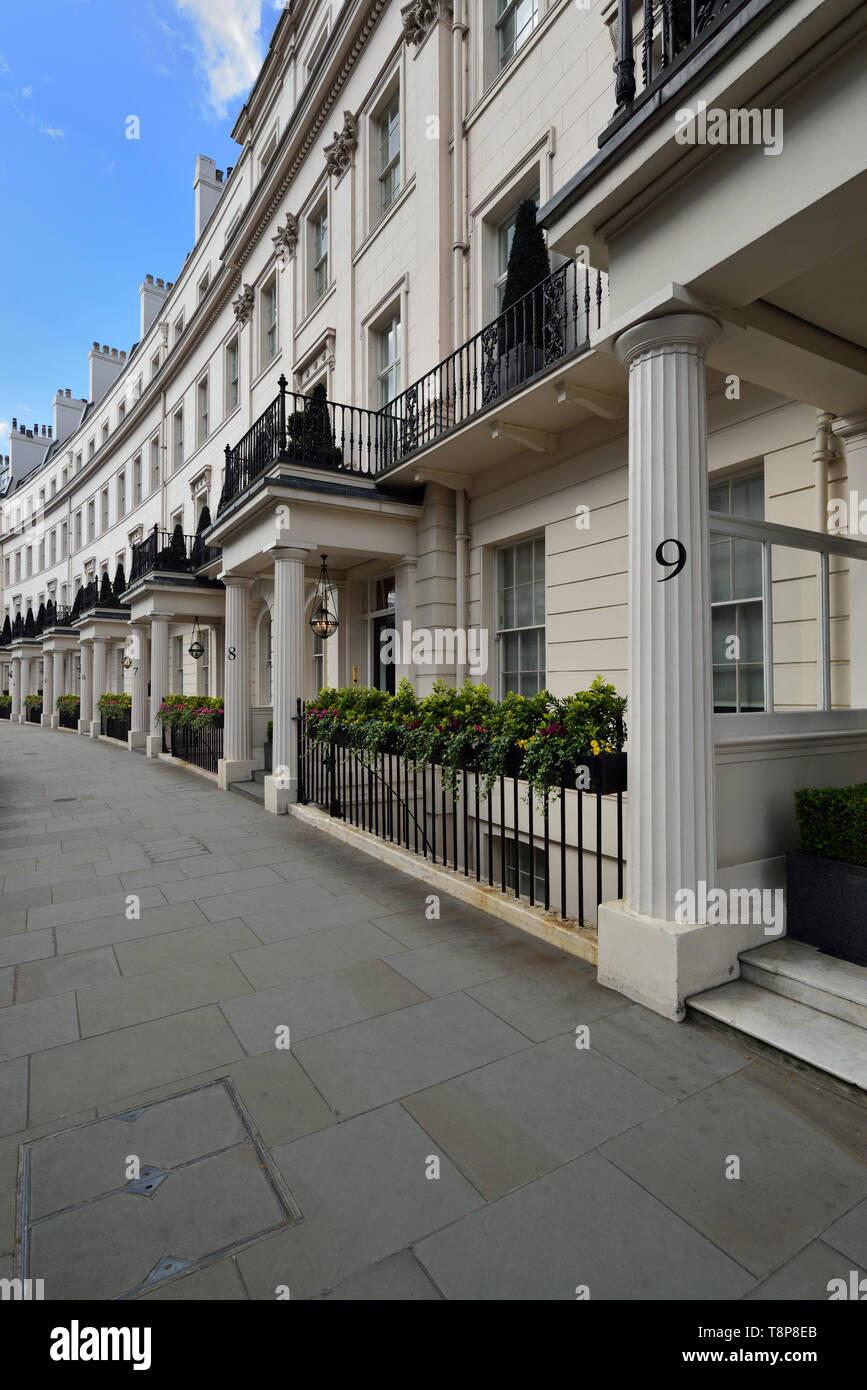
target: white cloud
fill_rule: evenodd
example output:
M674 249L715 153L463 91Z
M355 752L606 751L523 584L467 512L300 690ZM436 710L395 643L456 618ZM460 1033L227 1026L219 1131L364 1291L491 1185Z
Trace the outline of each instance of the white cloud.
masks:
M4 56L0 53L0 73L10 72L10 67Z
M208 100L215 111L222 113L229 102L247 92L257 76L263 57L263 45L259 37L261 22L262 0L176 0L178 7L189 19L196 29L200 47L200 59L208 84Z
M61 129L44 125L40 125L40 133L48 136L52 139L65 138L65 132Z
M30 99L32 96L32 87L29 86L18 89L18 95L25 99Z

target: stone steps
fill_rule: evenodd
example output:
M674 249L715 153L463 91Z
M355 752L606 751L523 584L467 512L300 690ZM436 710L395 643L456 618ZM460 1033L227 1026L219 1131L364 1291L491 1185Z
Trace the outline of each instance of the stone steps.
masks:
M813 947L785 939L745 952L741 959L741 978L687 999L688 1016L757 1043L774 1054L825 1074L845 1086L867 1094L867 969L824 955Z
M253 780L245 782L231 782L229 789L232 793L245 797L258 803L264 806L264 783Z

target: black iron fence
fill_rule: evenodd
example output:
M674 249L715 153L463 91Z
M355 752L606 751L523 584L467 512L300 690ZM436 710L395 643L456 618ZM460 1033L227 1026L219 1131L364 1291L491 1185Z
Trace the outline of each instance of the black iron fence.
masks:
M65 728L77 731L79 719L79 709L72 710L61 706L58 711L59 719L59 726Z
M167 532L157 525L139 542L133 544L130 577L130 585L153 571L168 571L178 573L192 573L219 558L221 554L220 548L206 545L201 536L182 535L179 531Z
M42 706L31 706L33 705L27 707L27 721L37 724L41 724L42 720Z
M454 785L437 764L416 767L398 754L383 752L367 763L354 749L317 744L307 735L306 706L297 702L298 802L318 805L335 817L454 871L539 907L585 922L588 905L623 896L623 792L605 798L601 792L577 791L564 784L539 802L526 783L514 776L500 776L485 796L483 774L469 767L458 772ZM607 832L613 840L613 854L602 851Z
M162 727L162 751L213 774L217 774L219 761L223 756L224 727L222 718L213 724L199 729L186 725L173 726L169 729Z
M126 742L131 726L131 710L120 714L111 716L101 713L101 733L107 737Z

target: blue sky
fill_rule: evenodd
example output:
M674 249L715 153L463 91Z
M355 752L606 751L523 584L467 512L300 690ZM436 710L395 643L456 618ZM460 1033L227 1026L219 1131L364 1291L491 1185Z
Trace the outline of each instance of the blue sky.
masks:
M235 163L239 152L229 133L255 76L280 13L276 0L30 0L17 6L3 0L0 54L0 453L7 453L10 420L51 424L55 390L70 387L74 397L88 394L87 354L94 340L128 350L138 336L139 286L146 273L174 281L194 240L192 179L197 152L212 156L220 169ZM127 139L128 117L139 117L140 139Z

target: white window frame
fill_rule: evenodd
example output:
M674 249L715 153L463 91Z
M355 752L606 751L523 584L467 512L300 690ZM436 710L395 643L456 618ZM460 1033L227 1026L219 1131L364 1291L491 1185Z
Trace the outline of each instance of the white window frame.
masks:
M225 372L225 407L226 415L230 414L240 405L240 362L239 339L237 333L226 345L224 354Z
M538 688L536 692L523 692L520 688L524 668L519 665L517 673L519 684L519 693L537 693L545 688L547 676L547 560L544 532L514 540L496 547L494 554L493 577L493 612L495 636L497 651L497 677L498 697L502 700L507 692L505 681L507 674L504 668L504 639L511 634L519 634L526 632L541 634L542 667L532 668L538 672ZM517 625L517 612L513 613L513 622L508 625L501 619L501 593L508 588L515 589L514 576L512 585L500 585L501 557L511 550L514 567L517 549L526 545L533 545L533 577L531 582L533 589L533 621L528 624ZM535 619L536 586L540 582L536 576L536 546L541 546L543 569L541 581L544 609L542 623Z
M210 403L209 376L206 372L198 381L196 391L197 415L197 445L200 446L205 443L209 436ZM204 409L201 407L204 400Z
M329 202L327 194L319 202L308 218L309 252L309 307L311 312L324 297L330 287L330 256L331 252ZM317 228L322 225L323 217L325 226L324 252L317 236Z
M278 322L278 301L277 280L276 273L270 276L261 287L259 292L260 350L260 370L264 370L277 356L279 349Z

